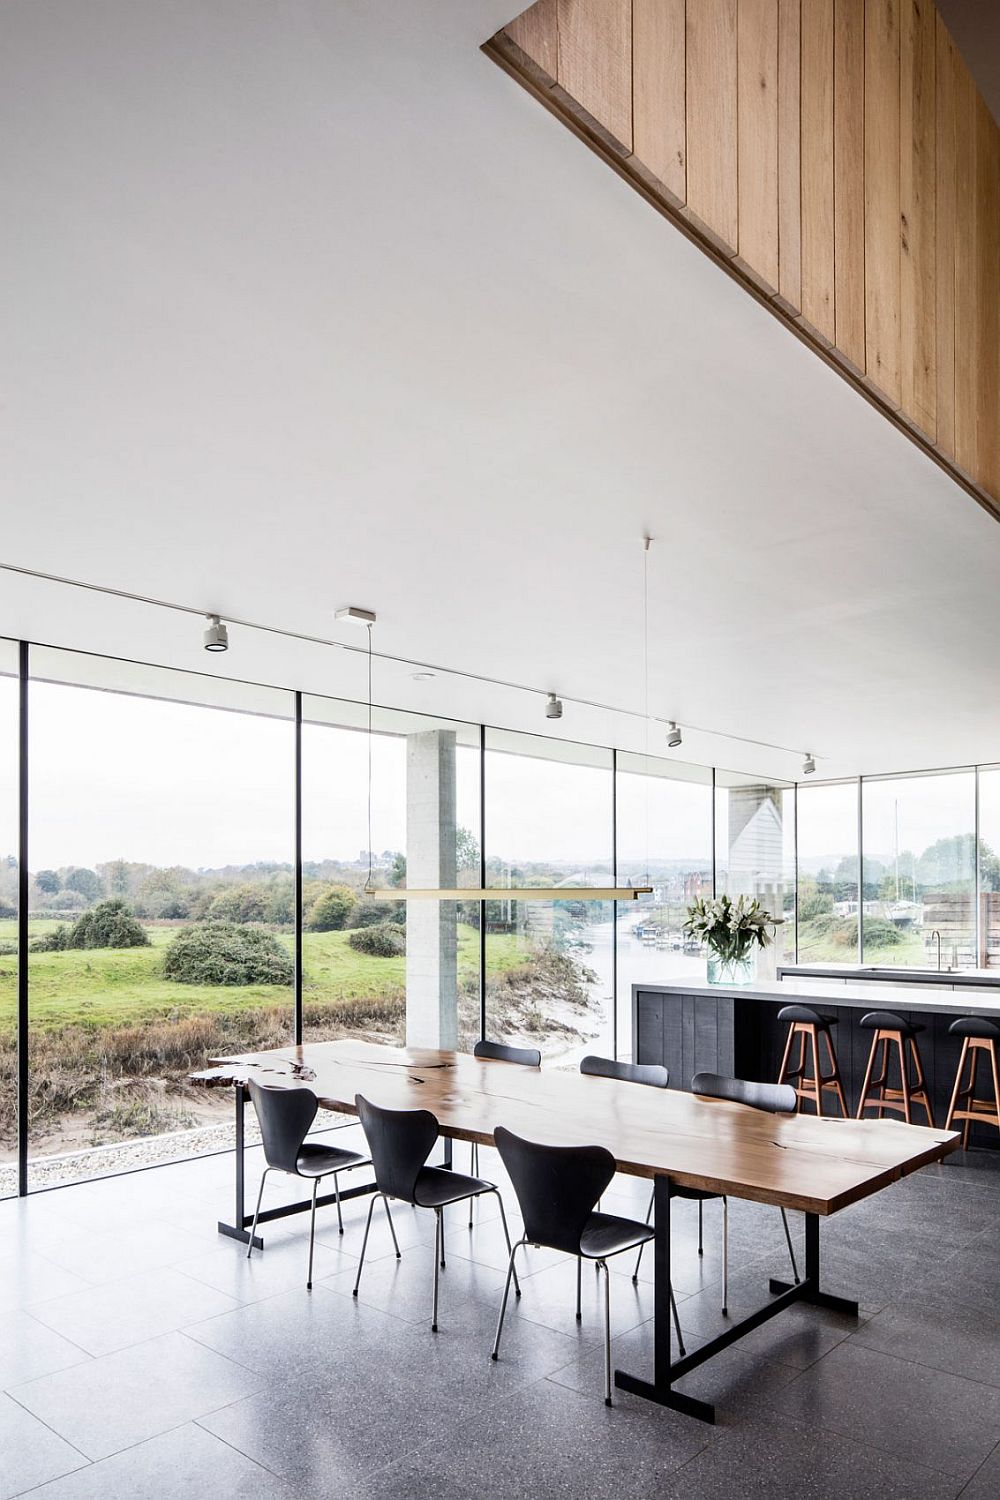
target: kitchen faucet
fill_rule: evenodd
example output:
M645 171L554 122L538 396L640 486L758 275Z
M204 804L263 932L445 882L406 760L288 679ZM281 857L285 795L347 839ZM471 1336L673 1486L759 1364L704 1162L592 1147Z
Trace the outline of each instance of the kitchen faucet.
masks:
M939 973L941 969L941 934L939 930L935 929L931 931L930 936L937 941L937 969Z

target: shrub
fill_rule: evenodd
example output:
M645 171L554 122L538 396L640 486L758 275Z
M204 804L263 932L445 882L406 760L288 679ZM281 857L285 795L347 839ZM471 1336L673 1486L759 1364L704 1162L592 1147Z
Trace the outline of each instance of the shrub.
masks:
M163 972L166 979L189 984L247 985L290 985L293 979L294 969L291 956L275 936L259 928L221 922L209 922L203 926L183 928L168 946L165 955Z
M103 902L81 916L70 930L65 946L72 949L125 949L151 945L145 930L123 900L116 899Z
M340 885L331 887L318 897L311 908L307 923L309 929L315 931L327 931L340 930L344 928L355 904L354 894L348 887Z
M351 931L347 940L349 945L357 952L371 956L384 957L393 957L405 953L405 930L400 924L391 922L382 922L376 925L361 927Z
M208 918L213 921L252 923L265 921L268 915L266 893L261 887L250 884L227 887L214 896L208 909Z
M70 930L64 923L29 942L29 952L38 953L61 951L67 949Z
M390 922L405 927L405 901L391 902L363 898L356 902L350 917L349 926L353 928L361 928L379 925Z

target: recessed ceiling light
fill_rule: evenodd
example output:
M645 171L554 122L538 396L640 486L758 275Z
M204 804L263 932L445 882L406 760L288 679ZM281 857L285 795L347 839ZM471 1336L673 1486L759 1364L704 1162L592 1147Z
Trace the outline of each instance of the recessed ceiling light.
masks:
M412 674L412 680L420 682L424 682L434 679L436 675L433 671L419 671Z

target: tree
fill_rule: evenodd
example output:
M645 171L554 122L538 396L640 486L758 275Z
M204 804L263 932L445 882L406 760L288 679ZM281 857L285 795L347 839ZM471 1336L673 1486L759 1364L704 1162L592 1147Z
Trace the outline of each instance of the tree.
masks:
M66 943L67 947L73 949L125 949L150 945L150 940L145 930L122 900L117 899L101 903L85 913L74 923Z
M464 827L459 827L456 834L456 864L459 871L470 869L479 870L480 862L480 849L479 844L472 832Z
M57 872L51 869L42 869L35 874L35 886L41 891L47 894L54 894L60 891L62 883Z
M393 856L392 863L388 876L388 885L398 887L405 885L407 864L405 853L396 852Z
M103 893L103 887L99 877L94 870L86 867L71 867L63 882L65 889L74 891L81 895L89 902L98 901Z
M355 896L347 886L333 886L320 895L310 909L307 925L311 931L327 931L342 930L347 924L348 919L355 905Z
M267 920L267 907L266 894L260 886L249 884L225 887L212 899L208 912L209 919L242 923L259 923Z

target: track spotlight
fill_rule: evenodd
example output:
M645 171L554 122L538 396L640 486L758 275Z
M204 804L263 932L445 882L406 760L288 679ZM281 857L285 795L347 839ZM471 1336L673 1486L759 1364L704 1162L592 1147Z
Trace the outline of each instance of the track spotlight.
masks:
M209 627L204 633L204 649L211 652L225 652L228 648L228 633L226 625L222 623L218 615L208 615Z
M669 748L676 748L680 746L682 742L682 733L676 722L672 721L669 724L669 731L667 739L667 744Z
M802 770L804 775L808 776L813 774L816 769L816 763L812 754L807 753L803 762Z
M546 717L551 720L557 720L561 718L563 713L563 703L557 696L555 692L549 692L547 702L545 708Z

